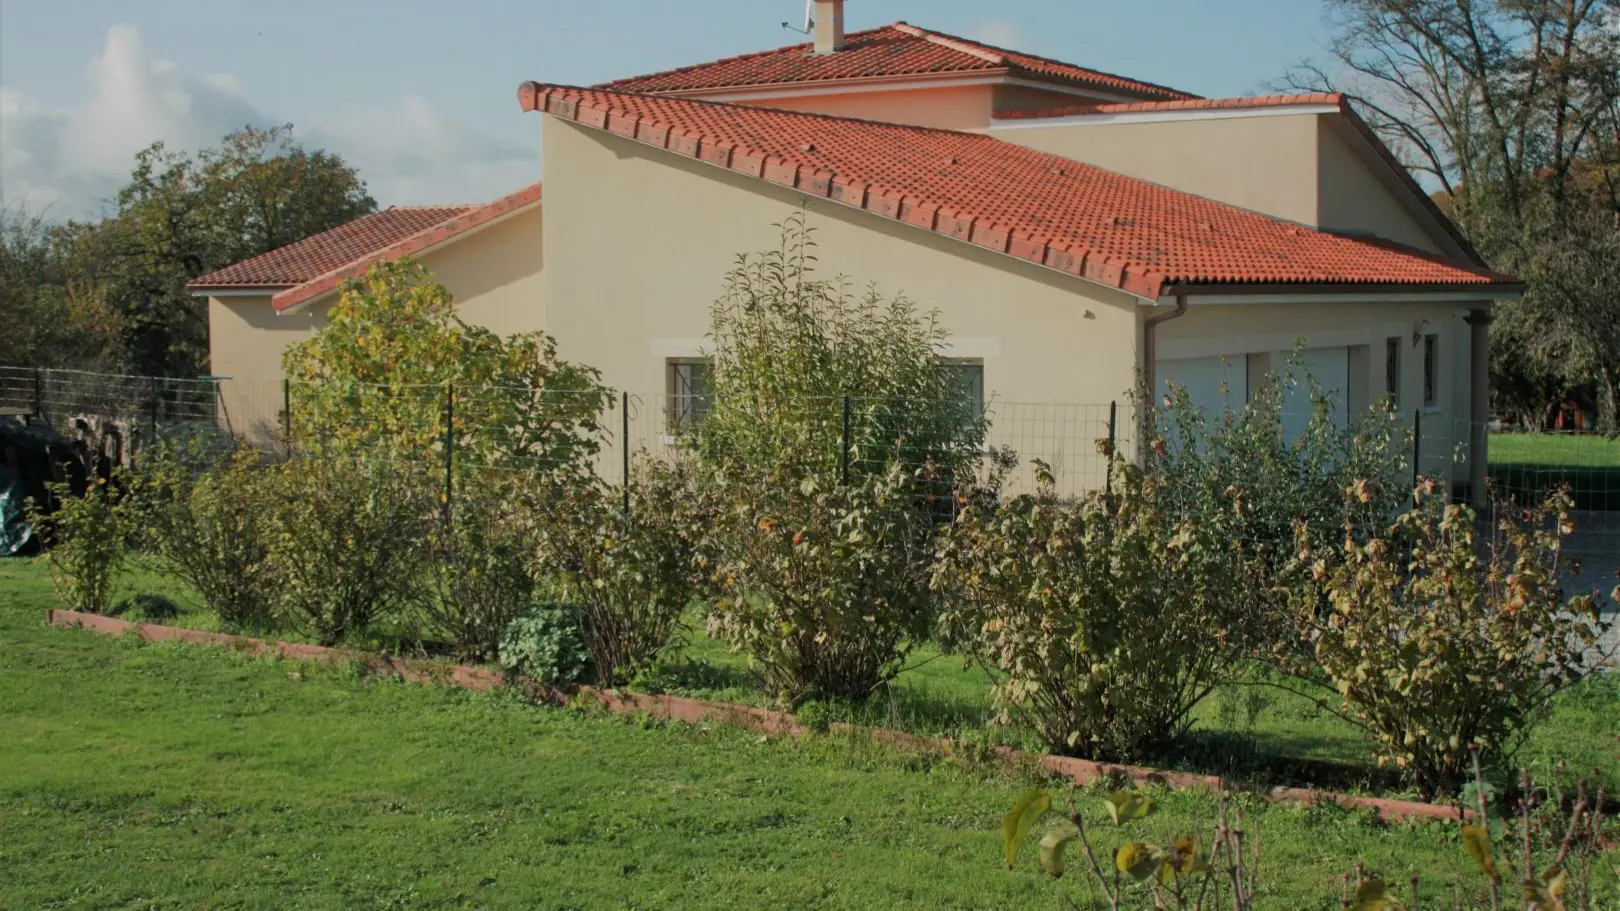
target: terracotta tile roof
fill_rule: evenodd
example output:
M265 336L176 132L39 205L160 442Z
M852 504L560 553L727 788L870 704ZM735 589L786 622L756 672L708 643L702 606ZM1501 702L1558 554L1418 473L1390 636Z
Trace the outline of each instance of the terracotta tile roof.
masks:
M344 281L361 276L375 263L392 261L428 250L516 211L540 202L542 198L542 184L536 183L510 195L481 206L461 208L465 211L338 266L274 296L271 303L278 312L304 304L338 288Z
M997 47L901 23L846 35L846 47L836 53L816 55L810 42L602 84L601 89L649 93L674 93L768 85L943 74L1002 73L1066 85L1154 98L1188 98L1197 97L1170 88Z
M1168 112L1190 112L1216 110L1242 110L1283 107L1329 105L1347 109L1347 96L1339 93L1314 93L1211 99L1189 99L1162 101L1101 104L1079 104L1044 109L995 111L992 116L999 120L1040 119L1076 116Z
M410 206L392 207L261 255L201 276L188 284L188 290L265 288L270 289L291 287L313 279L332 269L387 247L395 242L475 209L474 205Z
M1100 116L1143 113L1165 113L1263 109L1268 108L1332 106L1359 135L1405 187L1407 191L1473 264L1483 266L1485 261L1457 226L1434 201L1429 192L1420 186L1409 171L1352 105L1350 96L1340 93L1308 93L1216 99L1197 99L1093 105L1076 105L1038 110L993 112L995 120L1050 119L1079 116Z
M1380 240L1336 235L1265 216L982 135L657 96L525 83L518 93L524 109L542 111L722 167L897 220L1155 300L1177 284L1396 286L1517 286L1513 279Z

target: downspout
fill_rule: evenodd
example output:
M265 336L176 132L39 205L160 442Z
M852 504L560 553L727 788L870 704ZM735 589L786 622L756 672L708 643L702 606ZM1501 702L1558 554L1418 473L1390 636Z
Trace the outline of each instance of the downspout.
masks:
M1156 314L1147 318L1144 323L1143 352L1143 374L1149 407L1157 393L1157 335L1156 330L1159 324L1184 316L1188 308L1188 294L1178 290L1175 294L1175 309L1170 312Z
M1143 363L1141 373L1144 384L1143 390L1145 394L1136 411L1137 433L1138 440L1144 442L1149 438L1151 427L1149 422L1157 397L1157 327L1162 323L1184 316L1188 308L1188 294L1184 291L1175 291L1175 307L1173 311L1155 314L1145 320L1143 326ZM1139 465L1145 454L1145 447L1139 443L1137 450Z

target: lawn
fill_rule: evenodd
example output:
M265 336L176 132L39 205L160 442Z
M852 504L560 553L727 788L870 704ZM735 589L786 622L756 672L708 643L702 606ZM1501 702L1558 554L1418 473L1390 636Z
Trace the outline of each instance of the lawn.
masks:
M1016 770L894 751L858 738L817 736L795 743L729 728L667 725L522 704L513 697L364 679L351 668L323 669L211 649L149 644L45 627L41 615L54 599L37 564L0 562L0 774L0 908L219 908L1049 908L1050 886L1033 873L1002 870L995 826L1018 792L1040 781ZM1265 843L1263 907L1293 910L1337 907L1337 878L1359 857L1398 882L1419 871L1437 888L1468 875L1450 825L1381 827L1343 811L1256 805L1247 824ZM1134 835L1145 837L1211 822L1210 795L1161 794L1162 813ZM1099 803L1082 797L1088 816L1103 830Z
M1534 495L1558 485L1568 484L1579 508L1591 510L1620 511L1620 439L1610 439L1594 434L1504 434L1491 434L1489 442L1489 471L1494 489L1517 496Z

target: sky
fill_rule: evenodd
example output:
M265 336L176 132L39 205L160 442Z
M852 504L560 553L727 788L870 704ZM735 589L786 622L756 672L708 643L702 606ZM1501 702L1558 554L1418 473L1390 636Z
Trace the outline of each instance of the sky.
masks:
M224 133L244 125L293 124L303 144L338 152L358 168L379 204L472 203L499 197L541 177L538 116L520 112L515 91L522 80L588 84L802 41L782 28L783 20L803 21L804 0L252 0L0 0L0 199L60 219L104 216L130 171L135 153L156 139L188 152L215 144ZM846 25L853 31L900 20L1212 97L1259 92L1298 61L1318 55L1327 35L1320 0L849 0Z

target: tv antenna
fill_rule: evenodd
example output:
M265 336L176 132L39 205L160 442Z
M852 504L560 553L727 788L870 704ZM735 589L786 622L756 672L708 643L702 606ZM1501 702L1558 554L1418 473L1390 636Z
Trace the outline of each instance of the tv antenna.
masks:
M804 19L804 24L802 28L796 27L789 22L785 21L781 23L782 28L806 35L812 34L814 27L814 18L815 0L806 0Z

